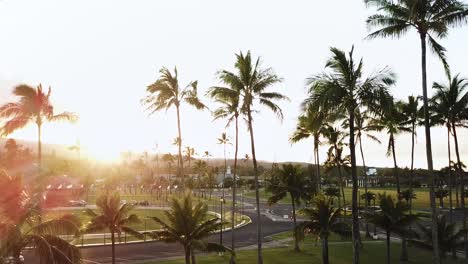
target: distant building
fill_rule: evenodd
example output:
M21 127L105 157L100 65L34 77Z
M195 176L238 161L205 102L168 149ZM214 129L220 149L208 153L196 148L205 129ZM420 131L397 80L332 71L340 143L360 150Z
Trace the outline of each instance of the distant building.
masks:
M51 207L64 206L69 205L70 200L79 200L84 193L84 186L75 178L64 175L54 177L50 180L46 188L43 198L44 205L47 207Z
M379 178L377 174L377 169L372 167L369 167L366 172L367 176L367 179L368 187L374 187L378 185L379 185ZM358 187L365 187L366 177L364 176L358 176ZM352 180L347 179L346 182L347 187L351 187L352 185Z

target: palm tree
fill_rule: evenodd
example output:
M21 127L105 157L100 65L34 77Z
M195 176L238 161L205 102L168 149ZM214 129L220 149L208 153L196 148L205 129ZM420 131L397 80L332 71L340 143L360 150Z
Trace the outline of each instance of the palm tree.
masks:
M282 111L275 101L284 100L288 98L278 92L270 92L266 89L283 81L275 74L271 68L262 69L260 65L260 58L254 61L249 50L245 56L242 52L236 55L237 59L235 65L236 72L231 72L224 70L218 73L218 78L224 83L233 89L239 92L240 96L240 112L246 116L250 139L255 182L256 204L256 211L258 219L260 219L260 200L258 176L258 168L255 149L253 122L253 116L255 105L258 104L265 106L274 112L280 120L283 116ZM258 264L263 264L262 249L262 230L261 223L258 221L257 226L258 260Z
M360 242L358 212L358 189L355 144L355 114L358 108L362 107L366 107L372 112L380 111L388 107L388 87L394 84L395 82L393 73L387 68L385 68L367 78L363 78L363 63L362 58L356 66L353 56L354 46L348 56L342 51L336 48L331 48L332 56L326 63L326 68L330 69L330 73L326 72L312 77L308 79L309 91L309 96L303 103L304 107L318 111L323 111L327 113L342 113L346 115L348 119L349 129L349 145L351 161L352 193L353 240L353 264L359 263L359 252Z
M390 235L393 233L398 235L403 238L407 236L408 232L407 227L418 219L415 215L410 215L406 213L409 209L409 206L404 202L399 199L396 203L392 196L384 194L385 195L379 195L379 203L381 211L377 213L367 214L366 216L370 222L384 230L386 234L387 258L387 263L390 264ZM407 255L406 240L403 240L402 246L401 261L407 261Z
M135 207L126 203L122 203L119 192L111 192L113 193L106 192L98 197L96 200L96 205L98 209L98 213L88 208L86 212L92 219L85 229L89 233L98 231L107 230L111 233L112 257L112 264L115 264L115 234L117 234L120 241L122 231L138 238L143 238L143 235L130 227L131 224L140 223L140 220L136 214L130 214Z
M193 81L183 88L179 87L177 67L174 68L174 75L167 68L163 67L160 71L161 76L157 81L150 85L146 89L149 94L142 100L151 114L164 109L167 110L172 107L175 107L177 116L178 142L177 140L178 152L178 173L179 178L183 179L183 177L182 137L180 107L184 103L194 107L199 110L206 108L206 106L199 100L197 90L197 81Z
M337 197L339 200L340 194L340 189L332 186L329 187L323 190L323 193L328 199L331 203L331 205L333 205L334 197ZM340 209L340 206L339 207Z
M459 147L457 133L457 126L463 126L468 117L467 113L468 103L468 95L467 91L468 85L468 80L457 75L451 79L450 73L448 76L449 80L448 86L435 82L432 87L437 90L431 102L433 103L436 113L439 113L439 119L445 120L448 133L452 132L455 145L455 153L457 158L458 170L458 174L460 179L461 193L461 205L463 212L463 228L466 229L466 220L467 216L465 210L465 197L464 193L465 187L464 179L461 164ZM464 236L465 256L468 260L468 238ZM451 140L448 137L447 141L449 145ZM451 206L449 210L453 210Z
M48 121L50 122L63 120L75 122L78 116L70 112L63 112L59 114L54 114L54 108L50 100L51 92L50 86L46 94L40 83L36 88L25 84L14 87L13 94L19 97L18 102L7 103L0 107L0 118L8 119L0 129L1 135L6 136L23 127L30 123L34 123L37 127L38 139L37 144L38 152L37 161L38 159L39 172L42 167L42 145L41 141L42 129L43 124Z
M364 184L365 194L370 194L375 195L368 191L368 176L367 169L365 161L363 146L362 141L362 137L365 136L369 139L380 144L382 142L378 138L370 133L368 133L374 129L368 124L371 119L368 111L357 111L355 121L356 136L356 140L359 144L362 162L363 162L364 180ZM365 199L365 211L368 212L368 207L372 199ZM366 220L366 237L371 237L370 235L368 222Z
M402 113L404 115L405 119L403 123L404 125L408 125L410 127L411 139L412 144L411 145L411 160L410 171L409 188L409 192L412 193L413 188L414 166L414 153L415 147L416 129L416 125L420 123L420 121L422 114L422 110L419 106L420 97L408 96L408 102L400 101L399 105ZM410 214L412 211L412 205L413 195L409 195L409 201L408 201L410 208Z
M434 249L433 262L438 263L440 258L437 246L437 234L436 230L437 220L437 213L434 192L435 177L433 171L432 151L430 130L427 88L426 47L428 41L430 47L442 61L446 70L449 68L445 57L445 48L436 41L435 37L442 38L446 37L448 34L449 27L460 25L466 22L467 9L462 1L454 0L410 0L404 1L400 0L395 2L386 0L363 0L368 5L372 5L378 8L379 13L371 16L367 19L367 23L370 28L379 28L368 36L370 38L385 37L398 38L402 36L411 29L415 29L420 38L421 52L422 84L424 120L426 143L426 151L429 174L432 175L431 183L430 198L432 213L433 236L435 248ZM468 249L465 253L468 259Z
M307 221L301 223L297 228L296 234L300 235L304 235L305 233L309 233L318 236L322 243L322 264L329 264L328 253L328 238L331 233L336 233L343 236L348 236L351 232L348 224L339 220L341 213L341 208L335 208L330 204L330 200L326 199L322 196L317 196L312 203L312 207L305 208L300 210L300 213L306 217Z
M224 131L219 138L217 140L218 144L223 145L224 153L224 167L222 192L222 197L224 200L224 183L227 170L227 164L226 149L226 145L231 143L226 133Z
M439 199L439 204L440 208L443 208L444 206L444 201L443 203L444 198L448 197L450 192L444 189L440 188L435 191L435 197Z
M16 264L24 263L21 259L21 252L29 248L33 250L40 263L46 263L57 264L61 263L74 264L82 263L81 256L79 249L68 241L60 237L62 235L70 235L76 238L79 237L80 232L78 220L70 215L65 215L59 218L46 221L42 221L39 207L32 204L28 204L21 208L21 214L17 221L0 221L0 245L3 245L0 249L0 260L6 258L12 258Z
M338 129L334 127L330 126L325 126L323 133L327 140L328 145L330 145L328 152L328 158L326 162L325 162L328 167L336 167L338 171L339 181L339 186L342 193L341 198L342 196L343 202L343 207L347 206L346 205L343 182L344 182L343 175L342 166L346 160L342 156L343 148L345 144L344 141L346 135ZM339 207L341 207L340 198L339 199Z
M319 112L319 113L309 111L300 116L299 116L296 128L289 140L292 143L296 143L304 139L311 137L313 138L313 143L314 161L316 168L316 180L317 185L316 192L320 191L321 178L320 173L319 144L320 146L320 136L324 134L327 126L326 122L326 118L324 114Z
M441 259L439 263L442 263L442 259L446 258L448 252L450 252L464 246L465 243L462 238L464 237L468 230L459 227L456 223L451 223L446 221L446 215L440 215L436 218L438 219L437 226L438 239L439 243L438 246ZM434 250L432 242L432 229L422 224L418 224L421 234L421 239L414 239L410 240L411 243L418 247L429 250Z
M227 119L226 128L230 126L233 121L235 124L235 142L234 165L233 172L232 201L232 212L231 218L235 220L236 204L237 180L238 147L239 147L238 137L239 139L239 123L238 123L240 112L239 106L240 100L240 91L232 88L214 86L208 91L208 95L221 105L220 107L213 112L214 120L223 119ZM234 253L235 251L235 232L234 228L235 222L233 220L231 228L231 248ZM230 263L235 264L235 254L232 254ZM230 83L223 83L228 85ZM220 78L222 82L224 80Z
M397 135L403 132L407 132L412 131L404 123L404 117L392 100L390 103L392 107L386 111L379 114L378 118L372 120L370 125L374 130L379 131L385 131L389 137L387 151L387 156L392 155L393 159L394 167L394 176L396 180L397 191L398 199L400 199L401 188L397 162L396 155L395 143Z
M185 158L188 162L188 169L187 173L190 174L191 172L190 170L192 169L191 162L193 158L194 155L196 155L194 147L186 146L185 150L183 151L185 155ZM192 176L192 180L193 182L193 178Z
M284 198L289 195L291 199L293 221L294 227L294 250L298 252L300 251L299 247L298 238L296 231L297 226L296 213L296 206L300 205L302 200L309 201L312 195L310 189L309 182L304 175L300 165L294 165L290 163L288 164L283 164L281 169L278 170L273 174L268 188L272 195L268 200L269 205L275 204Z
M204 241L213 233L221 228L223 224L220 219L209 214L207 205L200 202L194 202L190 193L186 193L180 200L173 198L170 203L170 211L164 211L165 219L158 217L152 217L150 218L162 227L162 231L155 231L148 234L158 240L170 243L179 243L184 249L186 264L195 264L195 259L194 250L213 251L224 251L229 250L221 245Z
M206 161L201 160L197 160L192 168L194 173L196 173L198 177L197 178L197 182L198 188L201 188L202 185L201 184L202 177L206 175L208 170L208 166L206 162Z

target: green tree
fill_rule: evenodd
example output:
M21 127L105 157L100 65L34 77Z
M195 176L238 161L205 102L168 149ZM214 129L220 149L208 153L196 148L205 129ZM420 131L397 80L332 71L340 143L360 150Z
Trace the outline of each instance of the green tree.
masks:
M417 220L417 216L407 214L409 207L406 203L400 200L395 201L392 196L384 194L385 195L379 195L379 203L381 211L376 213L368 214L366 216L370 222L384 230L386 234L387 258L387 263L390 264L390 236L392 233L404 238L409 234L408 226ZM402 249L401 258L403 261L407 260L407 253L406 240L404 239L402 244Z
M423 115L422 110L419 106L420 97L408 96L408 101L400 101L399 104L402 113L404 117L404 122L402 123L410 127L411 139L411 160L410 171L409 188L409 192L412 193L413 191L414 166L414 156L416 133L416 126L420 123L422 115ZM409 200L406 201L409 203L410 209L410 214L412 210L412 205L413 195L409 195Z
M158 240L170 243L179 243L184 249L186 264L195 264L195 259L194 250L211 251L223 251L230 250L216 243L207 242L206 239L214 232L222 227L223 224L218 217L213 218L208 212L208 206L200 202L194 202L190 194L186 193L180 200L173 198L170 203L170 211L165 211L165 219L157 217L152 217L153 220L162 227L162 231L154 231L148 234Z
M304 215L307 220L299 225L296 232L298 235L311 234L318 236L320 238L322 245L322 264L329 264L328 239L331 233L335 233L344 236L348 236L351 232L349 225L339 219L341 215L341 209L331 206L330 201L322 196L317 196L312 202L311 206L300 210L300 213Z
M235 140L234 147L235 145L234 162L233 175L232 198L232 208L231 212L232 214L231 218L235 219L236 206L237 178L238 152L239 142L238 143L239 131L239 124L238 122L240 114L240 91L231 87L226 87L214 86L208 91L208 95L216 102L222 106L216 109L213 113L214 120L223 119L227 119L226 129L234 122L235 126ZM234 229L235 221L232 222L231 247L232 251L235 252L235 231ZM232 254L230 263L235 264L235 254ZM229 83L225 83L220 75L220 80L225 85L229 85Z
M255 108L257 104L263 105L273 111L280 120L283 116L282 111L275 101L284 100L288 98L279 93L267 91L270 87L283 81L275 74L271 68L262 69L260 63L260 59L253 60L250 51L245 54L241 53L236 55L235 72L223 70L219 73L218 78L224 83L233 89L239 92L240 96L240 112L246 116L248 129L250 136L250 141L255 180L256 210L258 219L260 219L260 200L258 174L258 167L255 149L253 121L253 113L257 111ZM261 223L258 221L257 226L258 264L263 264L262 249L262 230Z
M447 222L445 215L440 215L436 218L438 219L437 224L438 242L439 240L438 246L439 252L441 259L439 263L443 263L442 260L446 258L447 254L448 253L458 248L463 247L465 243L463 240L463 238L467 232L467 230L460 227L456 224ZM432 229L420 223L418 226L421 233L421 239L414 239L410 240L410 243L418 247L429 250L434 250L432 242Z
M18 102L7 103L0 107L0 118L9 119L3 125L0 130L2 135L8 135L30 123L34 123L37 127L38 138L37 142L39 171L41 169L42 161L42 145L41 141L42 129L42 125L46 122L63 120L72 121L76 121L78 117L74 114L69 112L65 112L58 114L54 114L54 108L50 100L51 88L49 87L48 92L43 91L41 83L35 88L25 84L14 87L13 94L19 98Z
M393 73L387 68L382 69L374 75L363 77L363 63L362 59L356 64L353 57L354 47L350 52L348 56L342 51L336 48L331 48L332 56L327 62L325 67L331 70L312 77L308 79L309 93L303 104L307 108L328 113L342 113L348 119L349 129L349 144L351 163L352 193L353 250L353 264L359 263L359 254L360 242L358 212L358 189L355 142L355 112L361 107L366 107L369 111L374 112L380 111L387 108L389 95L388 88L396 82Z
M399 170L397 163L395 144L397 135L403 132L409 132L412 130L404 124L404 116L399 109L392 99L389 103L391 106L390 108L378 115L378 117L372 120L370 125L374 130L379 131L384 131L389 137L387 149L387 156L392 155L394 166L393 172L396 182L398 200L401 189Z
M368 37L373 38L383 37L398 38L406 34L410 29L414 29L420 36L421 54L422 86L426 152L428 167L429 172L431 176L431 190L430 198L432 213L433 236L435 248L433 258L433 263L438 263L440 259L439 252L437 248L437 234L436 230L437 220L437 213L434 193L435 177L433 171L432 149L431 140L428 103L426 53L428 42L430 47L441 60L447 72L448 66L445 56L446 49L437 42L436 38L446 38L450 27L456 26L466 23L467 8L462 1L454 0L400 0L396 1L380 0L363 0L367 5L378 7L378 13L370 16L367 20L367 23L370 28L377 28L377 30L371 33ZM468 259L468 249L465 249L465 254Z
M98 231L108 230L111 234L112 256L112 264L115 264L115 235L117 234L120 242L121 233L124 232L136 237L142 239L143 235L130 227L133 224L140 223L140 220L136 214L131 214L134 206L126 203L122 203L120 196L118 192L106 192L98 197L96 200L96 204L98 211L96 212L90 209L86 209L86 213L92 218L86 227L86 232L90 233Z
M307 111L298 117L297 125L295 130L289 140L292 143L296 143L307 138L312 137L313 139L313 145L314 161L316 168L316 179L317 187L316 192L320 191L321 180L320 171L319 144L320 146L320 136L324 135L327 124L326 116L322 113L316 113L311 111Z
M70 235L76 238L80 235L78 220L70 215L65 215L59 218L45 221L42 221L39 206L28 203L21 208L21 212L16 221L11 221L8 216L6 221L0 221L0 259L12 257L14 262L19 264L24 263L21 259L21 251L31 247L40 263L63 264L74 264L82 263L81 256L79 249L68 241L60 237L62 235ZM0 218L5 218L2 214Z
M330 145L328 152L327 159L325 163L326 167L330 168L335 167L338 171L339 181L338 185L342 193L341 198L342 196L343 202L343 207L347 206L346 205L346 201L344 191L344 184L343 186L345 180L343 176L343 171L345 164L350 161L342 156L343 150L345 143L344 142L346 135L337 128L330 126L326 126L324 129L324 135L327 140L328 145ZM340 197L338 197L339 207L341 207Z
M449 83L446 85L434 82L433 87L436 91L436 92L431 100L432 119L435 124L441 124L446 126L448 135L447 140L449 159L449 196L451 196L451 163L450 138L451 133L453 136L455 146L455 150L457 161L457 165L461 165L460 158L458 137L456 128L459 126L466 126L466 122L468 118L468 95L467 91L468 85L468 80L457 75L452 78L449 75ZM456 166L459 178L459 182L463 191L464 189L464 174L461 166ZM465 207L464 198L464 192L462 191L461 194L461 203L463 209ZM463 215L466 221L466 214ZM450 204L450 212L452 207ZM449 220L453 220L451 216ZM463 228L467 228L465 224Z
M291 199L292 212L294 228L294 250L298 252L300 251L299 247L298 238L296 231L297 224L296 213L296 206L301 205L301 201L309 201L312 195L310 183L305 176L300 165L294 165L290 163L287 164L283 164L281 168L274 171L268 189L272 196L268 200L268 205L276 204L276 203L289 195Z
M179 178L183 179L183 167L182 144L181 119L180 110L181 105L184 103L194 107L199 110L206 108L206 106L199 100L197 90L198 81L193 81L183 88L179 86L177 67L174 68L174 75L167 68L163 67L160 71L161 77L155 82L147 87L148 95L142 100L151 114L164 109L166 110L175 106L177 117L178 139L177 143L178 149L178 173Z
M340 189L332 186L328 187L323 190L323 194L328 198L331 203L332 206L335 197L339 199L340 195Z

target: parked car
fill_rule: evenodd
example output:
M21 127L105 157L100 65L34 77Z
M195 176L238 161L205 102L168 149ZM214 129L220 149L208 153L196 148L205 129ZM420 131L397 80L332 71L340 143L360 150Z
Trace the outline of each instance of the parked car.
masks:
M69 203L70 206L79 207L77 206L82 207L83 207L87 205L87 202L83 200L79 200L75 201L76 200L70 200Z

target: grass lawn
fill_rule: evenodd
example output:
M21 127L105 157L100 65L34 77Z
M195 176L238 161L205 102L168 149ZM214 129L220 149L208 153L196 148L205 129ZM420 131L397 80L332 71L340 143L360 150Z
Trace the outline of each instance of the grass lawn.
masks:
M273 264L281 264L285 263L292 264L321 263L321 248L311 245L302 246L302 252L297 253L290 248L284 248L264 249L264 263ZM361 250L361 264L385 263L386 259L385 243L380 242L364 242L364 246ZM346 264L351 263L352 257L352 250L351 243L330 243L329 249L330 257L330 263L337 264ZM431 252L425 251L410 247L409 252L410 263L415 264L420 264L431 263ZM212 254L210 255L197 257L198 263L203 264L228 264L230 259L228 255L222 256ZM256 250L249 250L247 251L239 251L237 254L237 263L244 264L256 263ZM392 255L392 263L399 263L400 244L395 243L391 245ZM177 260L154 262L150 262L146 264L184 264L183 258ZM447 258L443 263L450 264L458 264L463 262L459 260L454 260Z
M417 198L413 202L413 208L417 210L418 209L426 209L430 208L429 193L427 189L414 189ZM379 194L383 194L384 193L389 194L395 197L397 193L395 188L369 188L369 191ZM345 188L345 196L346 204L350 205L351 203L352 188ZM266 200L272 195L263 189L260 192L260 198ZM280 203L285 204L291 204L290 196L286 196ZM255 198L255 191L251 191L245 194L248 197ZM448 209L448 198L444 198L444 206ZM364 193L364 188L360 188L361 194ZM364 200L360 200L361 205L364 205ZM437 198L437 205L439 201Z

